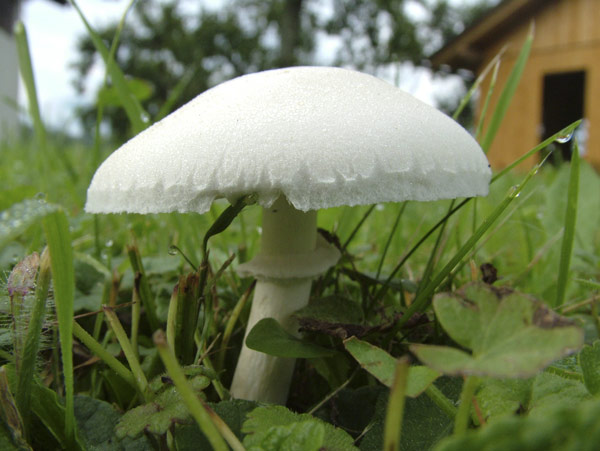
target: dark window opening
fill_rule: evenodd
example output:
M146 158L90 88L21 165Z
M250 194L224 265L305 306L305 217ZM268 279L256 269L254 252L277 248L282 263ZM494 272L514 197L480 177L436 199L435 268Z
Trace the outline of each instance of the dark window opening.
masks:
M550 74L544 76L543 95L542 140L551 136L573 122L584 117L584 97L585 75L583 71ZM554 151L550 158L555 163L565 160L570 160L572 141L564 143L553 142Z

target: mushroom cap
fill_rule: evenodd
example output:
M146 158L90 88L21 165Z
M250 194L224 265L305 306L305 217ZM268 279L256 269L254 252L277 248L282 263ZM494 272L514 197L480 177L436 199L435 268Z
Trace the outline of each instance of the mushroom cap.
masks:
M460 125L439 111L376 77L347 69L323 67L296 67L266 71L239 77L208 90L132 139L113 153L97 170L88 189L86 211L96 213L127 212L143 213L207 211L214 199L224 197L231 200L246 194L255 194L260 205L269 207L282 193L295 208L305 211L344 205L356 205L392 201L415 200L419 201L487 195L491 173L486 157L477 143Z

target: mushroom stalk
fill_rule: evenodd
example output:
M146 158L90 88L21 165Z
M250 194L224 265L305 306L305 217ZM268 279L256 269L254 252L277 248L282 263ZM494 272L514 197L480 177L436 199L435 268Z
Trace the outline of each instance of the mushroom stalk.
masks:
M291 206L284 197L280 197L270 208L263 208L262 236L260 252L251 262L241 265L238 271L243 275L253 275L258 279L244 339L257 322L264 318L274 318L290 333L297 335L297 321L291 317L293 312L307 305L315 269L312 263L317 245L317 236L316 211L302 212ZM244 343L236 368L231 388L231 394L236 398L284 404L285 405L296 359L277 357L251 350Z

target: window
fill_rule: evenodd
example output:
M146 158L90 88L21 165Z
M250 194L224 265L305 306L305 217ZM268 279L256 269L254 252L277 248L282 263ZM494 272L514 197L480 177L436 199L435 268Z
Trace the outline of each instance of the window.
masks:
M585 76L585 71L576 71L550 74L544 76L543 87L542 140L551 136L561 129L573 122L584 117L584 98ZM564 160L570 160L571 154L571 142L565 143L553 143L556 147L551 158L554 163Z

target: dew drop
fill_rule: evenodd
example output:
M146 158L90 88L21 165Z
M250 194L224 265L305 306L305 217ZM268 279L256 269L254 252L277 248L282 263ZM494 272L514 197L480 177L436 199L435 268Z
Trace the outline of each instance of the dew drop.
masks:
M111 248L114 244L113 240L108 240L107 242L106 240L105 247L110 248Z
M45 203L46 201L46 193L42 192L39 192L35 194L34 198L40 203Z
M568 142L572 139L573 135L573 131L569 133L564 135L559 135L556 139L555 141L558 143L563 144Z
M149 123L150 121L150 117L148 113L143 113L140 115L140 119L141 119L143 123Z
M174 256L179 254L179 250L177 246L173 245L171 245L168 250L168 254Z

